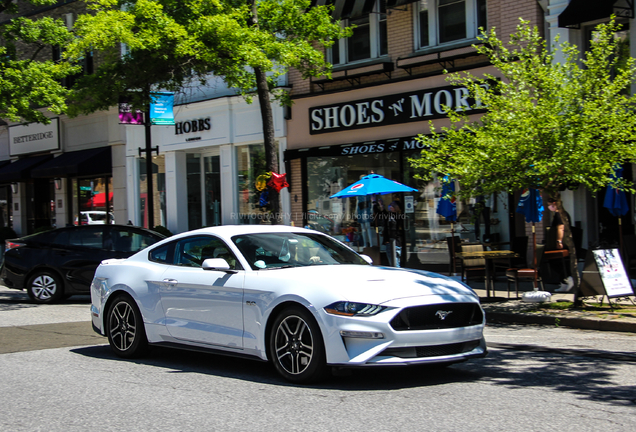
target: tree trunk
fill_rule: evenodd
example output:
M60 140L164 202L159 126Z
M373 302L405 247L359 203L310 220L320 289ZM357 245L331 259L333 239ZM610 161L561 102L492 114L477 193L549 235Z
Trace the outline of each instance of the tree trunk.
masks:
M261 68L255 67L254 71L260 108L263 129L263 133L265 152L266 171L279 173L278 162L278 153L275 140L273 115L270 100L270 93L266 74ZM269 197L272 213L271 224L280 224L282 221L280 210L280 196L279 192L268 186ZM258 26L257 2L252 0L251 6L252 10L251 26Z
M265 151L266 171L279 173L278 166L278 154L275 140L273 116L270 100L270 95L266 75L260 68L254 68L257 84L257 90L263 127L263 134ZM272 216L271 223L276 224L281 223L280 206L280 196L279 192L270 187L268 188L269 194L269 199L272 211Z

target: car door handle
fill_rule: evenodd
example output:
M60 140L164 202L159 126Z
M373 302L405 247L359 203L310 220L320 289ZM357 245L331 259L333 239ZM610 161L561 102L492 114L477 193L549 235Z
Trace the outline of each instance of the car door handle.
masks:
M171 284L176 284L179 282L175 279L171 279L167 278L163 280L164 283Z

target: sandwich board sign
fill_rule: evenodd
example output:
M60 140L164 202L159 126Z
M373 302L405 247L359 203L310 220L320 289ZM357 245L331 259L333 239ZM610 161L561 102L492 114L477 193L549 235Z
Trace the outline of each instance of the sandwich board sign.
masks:
M586 260L581 283L581 293L583 296L606 295L610 298L630 296L634 295L633 287L624 266L618 249L600 249L589 251Z

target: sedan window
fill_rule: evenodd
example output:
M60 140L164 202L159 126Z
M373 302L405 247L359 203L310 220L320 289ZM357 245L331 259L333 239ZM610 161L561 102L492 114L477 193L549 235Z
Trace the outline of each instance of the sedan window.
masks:
M161 239L157 236L156 238L142 231L138 231L131 229L127 229L111 228L112 246L114 250L120 252L135 253L155 243Z
M222 258L226 260L232 270L242 269L234 255L223 241L215 237L207 236L184 239L178 242L175 249L174 259L174 263L178 265L192 267L201 267L204 260L211 258Z
M77 228L72 230L70 236L69 241L69 245L74 246L79 246L96 249L103 249L103 229L96 227L95 228L91 227L90 228Z
M172 252L174 248L174 243L170 243L165 245L157 247L149 252L149 257L150 261L167 264L172 264L172 258L173 254Z
M351 250L327 236L314 234L296 233L268 233L266 234L251 234L236 236L231 238L254 270L263 269L318 265L356 264L363 265L369 265L364 259Z

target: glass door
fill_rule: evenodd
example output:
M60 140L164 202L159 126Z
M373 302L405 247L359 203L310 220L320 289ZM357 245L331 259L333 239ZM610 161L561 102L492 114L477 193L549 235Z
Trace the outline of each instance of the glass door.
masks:
M221 225L222 221L221 214L221 191L220 158L218 154L198 154L189 153L186 157L187 186L188 206L188 229L191 230L203 227Z
M221 225L221 188L220 165L220 156L206 156L203 161L204 165L205 185L204 191L205 195L205 204L206 226L216 226Z

